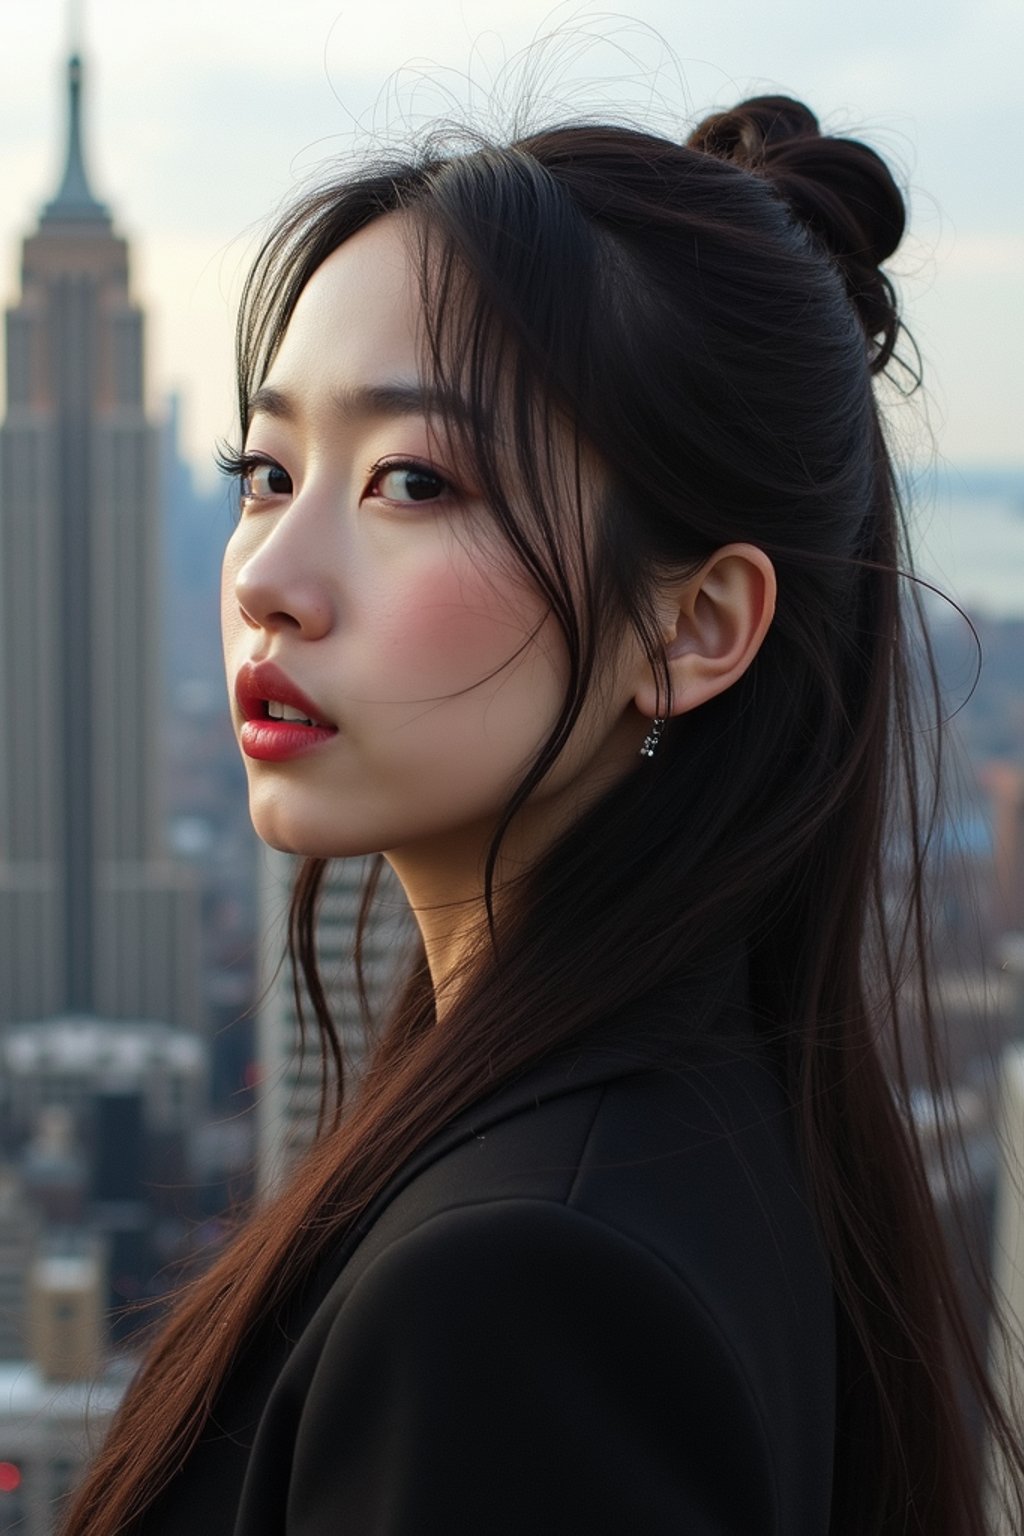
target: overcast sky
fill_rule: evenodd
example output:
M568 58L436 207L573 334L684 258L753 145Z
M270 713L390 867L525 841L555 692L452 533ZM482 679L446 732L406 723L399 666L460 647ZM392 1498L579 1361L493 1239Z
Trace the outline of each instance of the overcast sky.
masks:
M1022 0L734 0L634 0L627 15L521 0L187 0L151 5L134 0L79 0L86 67L86 154L94 192L112 206L118 229L132 240L134 291L149 313L149 378L154 406L170 387L186 395L186 447L199 466L208 466L213 440L232 433L231 330L234 304L254 239L273 208L332 155L352 153L371 133L401 139L405 126L471 102L478 116L495 90L514 101L523 89L514 56L536 35L575 25L612 42L583 49L570 32L529 76L550 117L606 103L681 135L692 116L766 89L802 96L831 126L860 133L893 159L910 190L913 236L894 264L927 369L928 400L901 414L899 433L923 454L930 440L954 464L1024 465L1024 193L1022 189L1024 10ZM16 294L18 246L59 181L65 132L64 65L74 5L66 0L0 0L0 289L6 302Z

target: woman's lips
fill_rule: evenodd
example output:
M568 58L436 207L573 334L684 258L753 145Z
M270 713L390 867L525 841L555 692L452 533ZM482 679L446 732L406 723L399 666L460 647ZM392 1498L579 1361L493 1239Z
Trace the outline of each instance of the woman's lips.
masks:
M267 761L281 761L303 755L337 734L336 727L308 726L289 721L266 719L245 720L239 732L239 742L244 753L251 758Z
M306 696L274 662L249 662L243 664L236 677L235 698L244 720L238 737L242 750L250 758L267 761L281 761L306 754L337 734L337 727L326 721L317 704ZM312 723L271 717L267 709L270 704L287 708L302 715Z

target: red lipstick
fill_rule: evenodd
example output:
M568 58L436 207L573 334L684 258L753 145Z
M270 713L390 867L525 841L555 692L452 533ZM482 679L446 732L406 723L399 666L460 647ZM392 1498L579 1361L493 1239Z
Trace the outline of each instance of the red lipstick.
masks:
M324 719L323 712L272 662L245 662L239 671L235 683L235 698L243 718L239 739L243 752L251 758L267 761L283 761L306 754L337 734L337 727ZM300 715L302 719L278 718L281 709Z

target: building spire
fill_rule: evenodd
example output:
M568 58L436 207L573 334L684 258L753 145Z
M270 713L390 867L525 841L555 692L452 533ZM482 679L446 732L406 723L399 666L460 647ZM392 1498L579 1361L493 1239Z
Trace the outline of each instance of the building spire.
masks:
M73 52L68 62L68 132L65 165L62 181L56 197L44 209L42 222L109 222L108 210L94 196L88 184L82 150L81 101L83 67L79 53Z

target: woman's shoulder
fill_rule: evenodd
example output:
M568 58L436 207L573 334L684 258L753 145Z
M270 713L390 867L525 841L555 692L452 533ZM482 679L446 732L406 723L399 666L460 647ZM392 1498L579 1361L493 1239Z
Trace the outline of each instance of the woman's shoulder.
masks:
M731 1261L741 1238L748 1255L763 1250L803 1270L823 1262L798 1153L791 1108L770 1054L748 1029L736 1025L669 1043L662 1029L634 1016L585 1044L542 1061L459 1116L410 1161L370 1210L347 1261L370 1262L394 1238L449 1210L540 1201L604 1224L648 1248L679 1274ZM499 1208L487 1220L503 1219Z
M589 1501L588 1530L620 1529L608 1510L635 1506L640 1470L650 1462L650 1483L669 1478L674 1490L649 1515L650 1530L672 1529L681 1509L729 1506L728 1529L821 1530L830 1474L835 1381L831 1287L798 1170L785 1098L770 1065L755 1051L707 1048L686 1062L644 1061L627 1042L606 1039L599 1048L545 1062L459 1118L390 1195L342 1268L288 1373L305 1404L295 1486L324 1486L327 1424L335 1456L340 1422L355 1436L368 1403L381 1394L414 1420L421 1395L423 1419L396 1459L406 1468L430 1450L412 1483L433 1488L445 1441L430 1428L449 1419L476 1443L479 1466L496 1477L494 1446L512 1439L528 1454L532 1478L548 1447L558 1447L562 1470ZM600 1458L626 1454L631 1467L628 1498ZM510 1510L523 1495L509 1486L502 1495ZM580 1436L564 1428L573 1403ZM739 1457L749 1480L735 1480Z
M709 1041L673 1061L645 1061L630 1049L611 1046L544 1063L480 1104L441 1134L385 1195L343 1268L346 1291L390 1248L413 1237L420 1256L435 1242L450 1263L455 1231L522 1252L532 1233L543 1246L558 1242L570 1261L574 1246L592 1257L595 1243L623 1252L631 1248L646 1267L662 1269L696 1303L708 1310L751 1356L762 1355L769 1372L782 1361L765 1333L766 1322L785 1350L801 1354L808 1331L829 1345L832 1331L832 1294L828 1265L799 1156L791 1107L767 1053L732 1039L728 1045Z
M528 1229L560 1234L570 1252L603 1231L610 1246L628 1244L671 1274L679 1286L718 1317L771 1370L780 1362L764 1337L766 1320L799 1356L808 1331L831 1345L832 1295L828 1266L798 1150L792 1110L769 1049L759 1042L741 1008L719 1014L713 1030L685 1037L686 1017L633 1013L588 1042L543 1060L460 1115L415 1156L386 1188L345 1243L336 1274L345 1295L387 1250L416 1233L415 1250L421 1254L433 1238L446 1249L456 1228L522 1247Z

